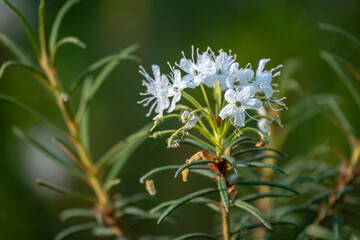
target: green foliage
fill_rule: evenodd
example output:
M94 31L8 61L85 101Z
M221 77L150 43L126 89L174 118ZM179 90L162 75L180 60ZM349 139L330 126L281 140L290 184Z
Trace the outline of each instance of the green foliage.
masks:
M54 142L66 153L68 159L61 159L49 149L17 127L13 127L14 134L24 141L30 144L50 159L64 168L87 184L92 193L91 195L69 189L41 180L36 180L37 184L71 198L81 200L94 206L90 209L80 208L67 209L60 214L60 218L65 221L71 218L89 218L96 221L67 228L60 232L54 239L62 239L82 231L91 231L96 236L114 236L118 238L124 237L125 233L118 227L118 219L126 215L138 215L143 211L130 205L144 199L143 195L137 195L116 199L111 191L122 182L118 177L127 160L143 141L147 139L150 126L146 126L125 139L120 141L106 153L96 162L92 159L91 152L89 128L89 118L90 104L103 83L121 60L138 60L130 54L137 49L137 45L133 45L121 51L117 54L101 59L89 67L73 82L69 93L63 89L62 82L57 73L57 63L60 51L65 44L73 44L85 49L85 44L75 37L65 37L58 40L59 30L64 17L77 0L67 0L58 13L52 26L50 36L48 41L45 30L45 0L41 0L38 13L39 19L39 39L37 39L31 27L21 12L6 0L3 0L18 17L24 26L38 59L37 64L33 64L32 60L14 43L1 32L0 41L13 52L19 60L6 62L0 68L0 78L9 67L17 67L25 70L34 76L47 91L59 108L67 128L66 130L61 129L49 118L11 97L4 95L0 95L0 101L14 106L55 129L62 134L60 138L53 138ZM72 107L75 102L72 95L76 89L83 85L82 92L78 108ZM141 214L141 218L137 218L137 221L154 217ZM115 213L122 216L116 218ZM114 212L116 207L118 212Z

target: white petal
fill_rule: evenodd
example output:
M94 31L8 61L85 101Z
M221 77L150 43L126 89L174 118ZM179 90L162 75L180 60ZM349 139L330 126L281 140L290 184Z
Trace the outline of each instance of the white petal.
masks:
M237 101L238 101L238 94L235 90L231 89L228 89L225 93L224 97L226 101L233 104Z
M174 97L173 97L171 105L167 112L169 113L172 112L175 108L177 102L180 101L181 97L181 93L180 92L176 92L178 93L175 93Z
M180 61L180 68L184 71L190 74L192 74L191 64L189 60L185 58L182 58Z
M255 89L252 85L244 87L241 91L240 91L238 95L239 97L239 99L241 103L245 102L250 98L255 95L256 91L256 87Z
M219 114L219 116L223 119L224 119L231 115L233 111L234 107L234 105L233 104L229 104L227 105L223 108Z
M274 91L270 85L266 85L264 83L261 87L261 89L264 93L266 98L268 99L272 97L274 92Z
M263 71L265 67L266 63L270 61L270 59L261 59L259 62L259 63L256 73L257 76L261 74Z
M237 112L233 114L234 119L235 123L239 126L245 126L245 113L242 111L237 111Z
M250 98L247 102L241 103L244 110L245 109L260 109L262 106L262 101L258 100L260 99L253 98L251 100Z
M160 73L160 69L158 65L152 65L152 69L155 79L155 80L160 79L160 75L162 75Z

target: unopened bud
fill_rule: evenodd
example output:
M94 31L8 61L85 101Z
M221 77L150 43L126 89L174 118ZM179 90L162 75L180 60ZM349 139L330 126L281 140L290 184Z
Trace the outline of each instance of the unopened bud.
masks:
M155 188L154 181L152 180L147 179L145 182L146 186L146 189L148 193L152 196L156 194L156 190Z
M189 169L187 168L183 170L182 173L182 178L183 182L187 182L188 175L189 173Z

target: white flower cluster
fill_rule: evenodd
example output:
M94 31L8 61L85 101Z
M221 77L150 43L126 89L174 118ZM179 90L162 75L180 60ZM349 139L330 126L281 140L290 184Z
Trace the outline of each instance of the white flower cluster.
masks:
M221 111L219 115L223 120L231 115L238 126L244 126L245 122L245 114L249 115L245 109L259 109L263 108L263 101L267 101L273 110L280 110L272 108L272 102L285 108L285 104L281 101L284 99L277 99L273 97L274 92L279 92L272 88L277 85L272 83L273 78L280 75L280 72L272 73L283 66L280 65L270 70L265 70L265 65L271 59L261 59L255 74L248 63L245 68L240 68L239 63L235 62L236 58L231 52L227 53L220 49L218 56L209 48L204 52L200 54L198 50L196 52L196 60L194 50L192 46L192 54L191 59L186 58L184 52L179 64L175 65L180 69L176 69L169 64L171 71L170 75L161 74L159 66L152 65L154 78L148 74L143 67L140 67L140 72L145 78L142 85L146 86L147 90L143 95L148 97L138 102L146 106L152 103L147 115L148 117L155 108L155 112L159 114L166 110L169 113L175 109L176 104L181 98L181 91L187 88L195 88L202 83L211 89L216 81L220 82L221 90L225 92L224 98L228 103ZM185 73L182 77L181 70Z

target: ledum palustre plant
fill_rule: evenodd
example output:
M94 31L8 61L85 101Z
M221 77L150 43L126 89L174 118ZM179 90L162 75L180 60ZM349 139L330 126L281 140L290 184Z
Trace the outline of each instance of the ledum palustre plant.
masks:
M140 178L140 182L145 183L149 193L153 196L156 192L153 178L157 173L168 170L175 170L175 177L181 175L184 182L188 180L189 174L196 173L208 177L216 182L216 187L203 189L189 194L178 199L167 201L151 209L150 213L161 212L158 223L162 222L176 209L186 203L198 203L207 205L221 215L221 231L210 233L190 233L176 239L187 239L199 237L213 239L236 239L241 232L264 226L270 230L277 224L294 224L286 221L268 220L258 209L248 202L257 199L268 197L289 197L288 193L276 191L258 194L254 193L244 196L244 189L248 186L255 187L264 185L294 194L300 194L297 190L289 186L257 178L253 172L263 168L269 168L281 174L287 174L284 170L273 164L263 162L262 159L286 157L283 152L266 146L270 132L270 124L282 126L279 117L273 118L266 114L268 110L279 111L286 108L282 98L276 98L277 86L273 79L281 73L276 71L281 65L269 70L265 70L265 66L271 59L261 59L255 73L249 64L240 69L235 56L222 50L217 55L209 48L202 53L192 47L192 54L189 60L184 53L180 61L173 66L169 63L171 72L167 75L161 74L159 66L152 65L153 75L149 75L144 68L140 66L140 72L145 78L142 83L146 87L145 98L139 102L146 106L151 105L148 117L155 110L154 124L151 137L156 139L168 135L167 146L173 148L186 144L194 146L200 150L191 156L181 165L163 166L152 170ZM164 129L163 122L171 119L177 119L182 122L181 127L176 129ZM238 216L238 210L246 210L241 213L240 221L232 221L232 215ZM215 193L220 197L213 199L204 197ZM178 103L182 98L186 101L182 104ZM199 91L201 97L195 97ZM278 154L269 154L269 150ZM245 212L250 213L251 219Z
M42 145L35 139L16 127L13 128L15 134L42 152L55 162L63 167L88 186L91 193L81 193L58 186L46 181L37 180L37 184L73 198L88 203L82 208L68 209L61 213L60 217L64 220L76 217L85 217L89 220L84 224L72 226L60 232L55 238L59 240L78 232L89 231L98 236L114 236L118 239L127 239L126 228L127 223L122 216L140 209L127 207L133 202L142 198L138 195L126 197L119 197L111 192L121 181L118 176L126 161L137 146L147 138L149 127L145 127L134 134L116 144L99 159L94 159L91 154L89 134L89 108L93 98L108 75L120 61L137 59L132 54L137 46L131 46L116 54L101 59L88 67L74 80L69 88L65 89L62 85L61 77L58 73L57 65L59 53L64 45L71 44L84 48L85 44L74 37L66 37L58 40L58 32L63 18L70 8L79 1L75 0L66 1L58 13L52 25L49 37L45 31L45 0L40 0L39 11L39 25L37 37L27 21L20 11L8 1L4 0L5 4L16 14L25 28L35 53L35 58L29 57L16 43L0 32L0 41L11 50L18 60L6 62L1 66L0 75L1 77L8 68L15 67L25 70L32 74L47 91L58 108L64 121L66 128L57 125L47 117L29 107L10 96L0 95L1 101L12 105L43 122L63 137L53 139L54 143L63 150L71 161L64 160ZM82 89L78 103L74 97L78 89Z

